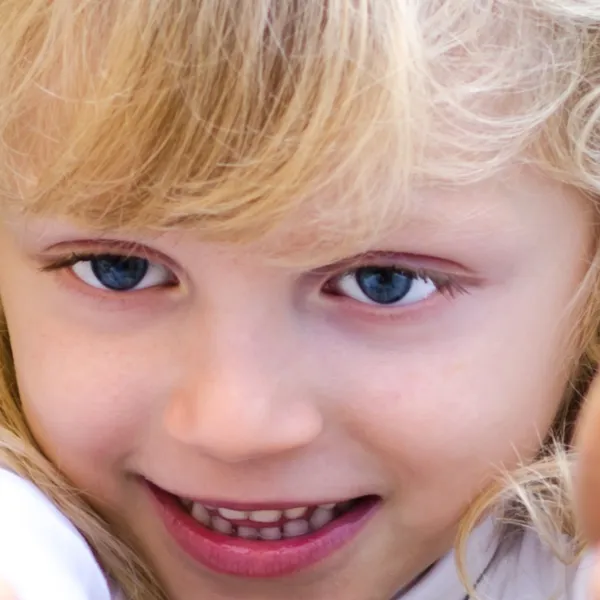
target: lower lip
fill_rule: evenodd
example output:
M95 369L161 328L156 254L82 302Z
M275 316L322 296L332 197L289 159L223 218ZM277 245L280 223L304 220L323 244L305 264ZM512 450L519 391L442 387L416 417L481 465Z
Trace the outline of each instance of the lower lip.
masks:
M183 510L176 498L160 489L150 485L151 496L156 504L167 530L181 548L194 560L215 572L235 576L249 578L272 578L286 576L308 568L324 560L351 542L380 507L380 498L369 498L360 502L357 506L312 534L279 541L255 541L231 537L208 529L196 521Z

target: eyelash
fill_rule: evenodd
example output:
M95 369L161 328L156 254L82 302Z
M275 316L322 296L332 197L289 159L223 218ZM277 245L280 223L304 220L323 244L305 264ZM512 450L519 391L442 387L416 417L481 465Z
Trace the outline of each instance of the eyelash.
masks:
M356 273L360 268L368 268L393 270L415 281L431 281L439 295L452 299L460 295L469 293L468 289L455 277L432 270L417 268L409 268L404 265L382 262L380 257L374 256L365 258L360 262L353 262L352 267L347 267L341 272L329 277L322 286L324 293L331 296L349 300L353 300L337 290L336 286L346 277ZM52 272L70 268L81 262L87 262L104 256L117 257L127 256L132 257L146 258L143 252L86 252L82 253L72 252L65 256L55 259L41 267L41 272ZM380 310L385 310L386 305L377 305ZM407 307L386 307L389 309L398 309ZM157 287L170 287L166 285ZM171 285L177 285L176 281ZM318 270L323 274L323 270Z
M86 253L78 253L74 252L69 254L66 256L57 258L42 266L40 270L43 272L50 272L70 268L80 262L86 262L103 257L121 257L126 256L144 258L146 257L130 254L123 254L112 252Z
M138 248L135 252L130 250L121 252L72 252L65 256L52 260L39 269L43 272L61 271L67 269L87 286L95 288L100 292L118 292L120 296L129 295L134 291L140 292L145 290L171 288L178 286L180 281L172 268L166 265L164 261L151 259L144 250ZM91 266L91 261L105 258L121 260L125 259L144 260L148 265L142 278L151 277L152 271L156 277L157 270L165 275L164 280L143 287L124 290L119 290L101 285L93 285L79 274L75 272L76 266L86 263Z

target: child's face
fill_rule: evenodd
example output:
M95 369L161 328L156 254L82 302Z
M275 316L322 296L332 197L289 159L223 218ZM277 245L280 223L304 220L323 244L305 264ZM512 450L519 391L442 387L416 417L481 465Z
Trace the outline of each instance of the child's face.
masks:
M496 181L456 192L420 191L412 219L376 246L366 261L380 269L349 272L344 264L305 272L270 264L256 245L238 249L199 241L189 232L106 242L64 223L6 220L0 242L0 290L7 317L24 408L35 435L52 460L109 515L135 531L175 600L219 599L385 600L449 549L460 514L497 467L533 457L552 422L566 384L570 337L577 319L568 307L589 263L592 243L591 218L576 192L517 170ZM354 537L346 540L341 518L320 532L288 542L247 542L236 563L229 537L217 533L208 542L199 526L186 531L189 544L210 564L209 545L219 565L206 566L191 558L172 537L144 480L180 496L230 508L286 508L376 496L370 512L360 502L353 514L364 517ZM88 260L61 271L43 272L39 268L74 254L127 254L129 241L142 243L149 261ZM324 545L340 537L343 547L313 564ZM454 294L436 292L429 273L442 285L449 276L454 283ZM392 264L424 272L421 281L392 269ZM100 284L127 287L135 291L108 292ZM287 238L284 232L271 242L279 247ZM292 560L305 567L290 574ZM309 245L319 233L313 230L305 239ZM269 578L280 568L287 574Z

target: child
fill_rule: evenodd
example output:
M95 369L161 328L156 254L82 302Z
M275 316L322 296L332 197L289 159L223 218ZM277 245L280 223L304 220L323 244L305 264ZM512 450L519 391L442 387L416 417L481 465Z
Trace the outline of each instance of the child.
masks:
M463 600L468 597L495 600L591 600L591 558L584 550L575 520L570 451L582 401L598 362L598 195L600 191L600 8L586 0L260 0L28 0L0 0L0 296L2 307L0 402L1 441L0 576L19 598L213 600ZM593 484L594 435L585 441L588 480ZM593 534L594 494L582 503Z

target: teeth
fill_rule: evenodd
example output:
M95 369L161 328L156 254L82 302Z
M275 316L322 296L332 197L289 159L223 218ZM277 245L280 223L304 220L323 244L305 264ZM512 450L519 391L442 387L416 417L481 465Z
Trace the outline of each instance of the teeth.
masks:
M308 508L309 507L297 507L299 508L294 508L285 510L284 512L284 516L289 519L298 519L302 517L307 512Z
M279 521L282 517L284 511L276 510L260 510L250 512L248 518L253 521L260 523L273 523Z
M333 510L321 507L318 507L311 516L310 520L310 524L313 530L319 529L323 527L333 520L334 517Z
M232 533L233 529L232 524L228 521L218 516L212 518L211 522L213 529L221 533L228 535Z
M238 537L246 539L254 539L258 538L258 530L252 527L238 526L237 529L237 533Z
M297 520L286 522L283 527L283 534L285 538L291 538L299 536L304 535L310 531L309 523L305 520L299 519L301 520Z
M219 508L218 513L224 518L230 520L245 520L249 517L247 512L230 509L224 508Z
M278 540L282 538L291 538L307 534L311 531L316 531L331 522L335 517L337 508L341 511L346 510L353 505L351 501L340 503L331 503L320 505L310 512L311 508L307 506L291 508L284 510L268 510L246 511L214 507L181 499L182 504L187 507L194 519L206 526L226 535L236 535L241 538L250 539ZM286 520L281 526L261 527L236 526L231 522L249 520L259 524L275 524L282 520ZM309 521L303 517L310 513Z
M281 531L279 527L271 527L267 528L261 528L259 531L261 539L262 538L265 540L277 540L281 539Z
M197 503L193 503L191 510L191 516L196 520L204 525L209 526L211 521L210 515L206 507L201 504Z

